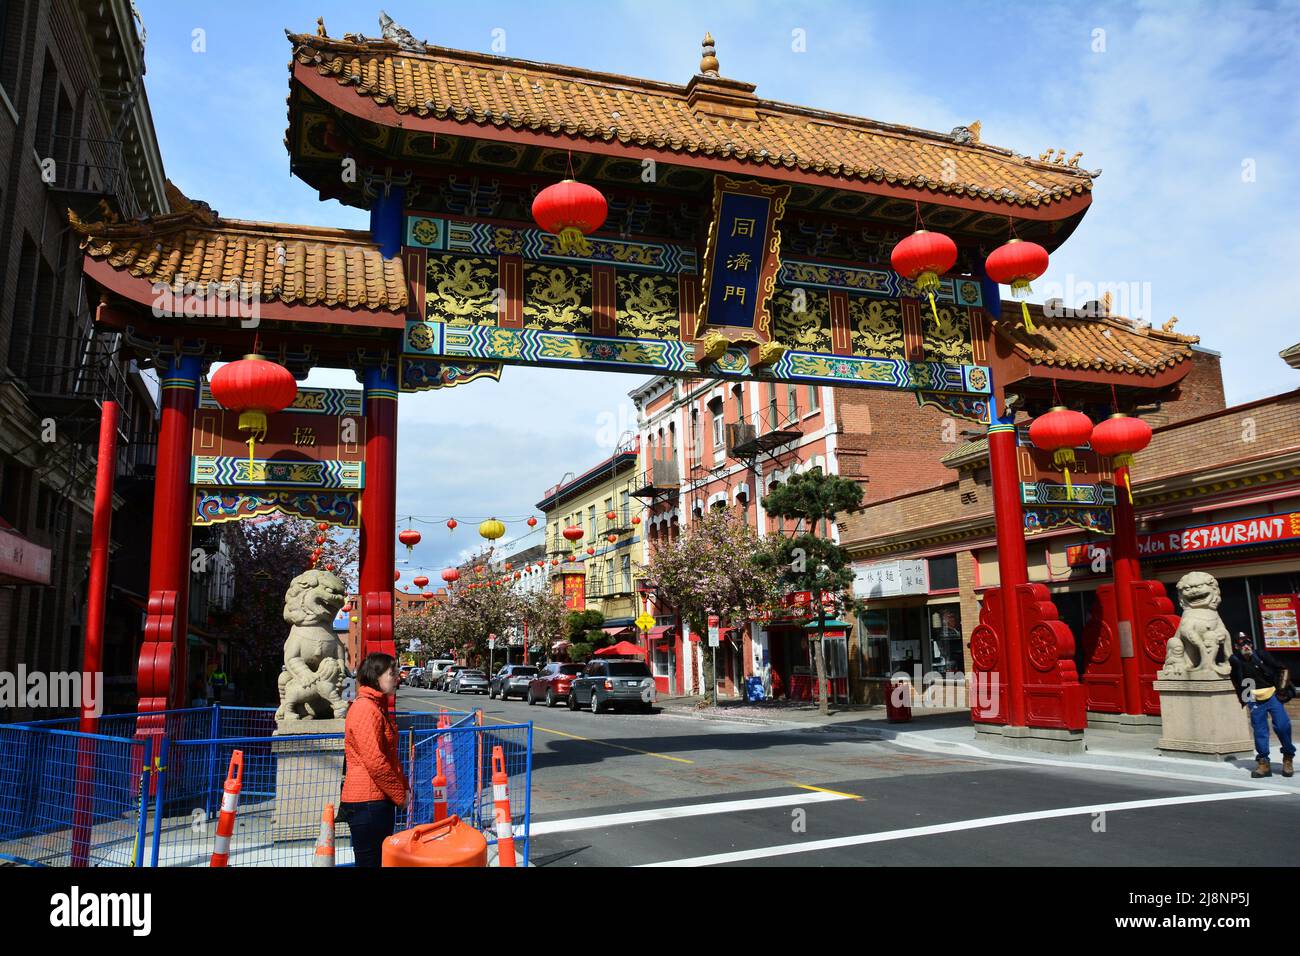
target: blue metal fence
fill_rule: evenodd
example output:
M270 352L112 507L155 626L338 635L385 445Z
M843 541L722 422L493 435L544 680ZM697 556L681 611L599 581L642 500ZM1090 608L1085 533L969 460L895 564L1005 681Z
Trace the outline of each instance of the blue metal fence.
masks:
M70 729L76 718L0 726L0 857L33 864L206 866L212 852L224 779L232 752L243 751L244 775L229 865L312 866L322 809L339 801L343 770L342 734L274 736L274 709L216 705L147 715L116 715L100 718L100 734L82 734ZM480 829L494 843L491 773L492 748L501 746L510 778L511 807L519 857L526 866L531 769L531 725L483 727L480 712L398 712L401 762L412 790L408 805L397 813L398 830L433 820L432 782L440 752L449 781L450 810ZM336 829L336 861L351 863L350 837L345 823ZM155 728L160 722L165 733L136 736L145 722ZM437 727L445 716L453 726Z

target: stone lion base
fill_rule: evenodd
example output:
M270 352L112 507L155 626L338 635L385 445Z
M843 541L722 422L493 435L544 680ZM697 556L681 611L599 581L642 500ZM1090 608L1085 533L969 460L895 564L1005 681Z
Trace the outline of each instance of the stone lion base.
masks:
M326 804L334 804L337 812L343 776L344 758L343 741L344 719L279 722L272 738L271 747L276 759L276 791L275 810L271 825L272 842L317 840L322 812ZM297 739L303 736L337 733L337 739Z
M1161 731L1162 721L1160 716L1140 714L1122 714L1087 711L1087 726L1127 733L1155 734Z
M1198 680L1158 680L1153 683L1154 689L1160 694L1163 732L1156 747L1165 755L1227 761L1241 754L1254 755L1255 749L1246 712L1237 698L1231 681L1226 678Z

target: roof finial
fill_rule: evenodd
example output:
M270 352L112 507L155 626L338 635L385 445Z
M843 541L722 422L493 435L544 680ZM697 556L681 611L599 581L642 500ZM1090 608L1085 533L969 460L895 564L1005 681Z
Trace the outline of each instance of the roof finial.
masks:
M703 75L717 77L719 73L720 66L716 54L715 42L710 32L707 32L702 42L702 55L700 63L700 71Z
M322 37L328 37L324 21L323 16L319 16L316 21L317 25L317 36Z

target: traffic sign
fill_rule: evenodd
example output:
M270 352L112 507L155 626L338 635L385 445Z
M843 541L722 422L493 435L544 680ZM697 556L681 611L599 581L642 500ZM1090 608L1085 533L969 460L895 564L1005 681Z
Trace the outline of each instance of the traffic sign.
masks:
M716 647L720 646L720 622L718 616L712 614L708 619L708 642L711 647Z
M647 632L653 628L655 624L655 618L648 613L644 612L637 617L634 623L639 630L643 632Z

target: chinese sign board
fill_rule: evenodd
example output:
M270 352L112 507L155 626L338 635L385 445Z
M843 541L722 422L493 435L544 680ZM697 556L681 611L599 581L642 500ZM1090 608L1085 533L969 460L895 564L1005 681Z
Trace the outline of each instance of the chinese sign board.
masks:
M1138 535L1139 556L1146 559L1225 548L1267 544L1300 539L1300 511L1285 514L1261 516L1229 522L1223 522ZM1109 560L1110 547L1107 542L1074 545L1067 549L1067 562L1071 567L1091 564L1100 550Z
M566 609L580 611L585 609L585 574L581 573L561 575L561 582L558 589L564 598Z
M750 330L757 334L749 341L764 342L770 338L771 321L768 306L779 267L780 239L777 228L790 187L718 177L715 184L714 212L703 270L703 288L698 335L708 326Z
M50 581L51 565L51 553L48 549L38 546L15 532L0 527L0 584L12 584L23 583L48 585Z
M1258 599L1261 619L1261 628L1266 649L1300 650L1300 596L1290 595L1260 595Z
M927 594L929 590L927 561L920 559L906 560L901 559L854 565L854 596L861 599Z

